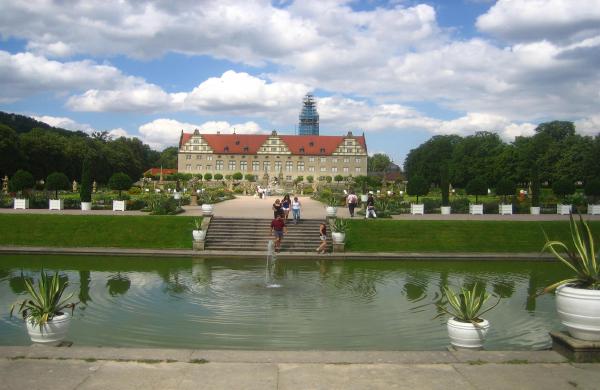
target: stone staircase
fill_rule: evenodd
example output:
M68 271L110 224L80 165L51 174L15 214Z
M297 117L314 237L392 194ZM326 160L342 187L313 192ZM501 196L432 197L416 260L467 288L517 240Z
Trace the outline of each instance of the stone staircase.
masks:
M233 218L212 217L205 239L205 250L244 251L266 251L268 240L275 240L270 233L271 219ZM323 220L311 219L301 220L296 226L290 220L287 225L288 231L284 236L281 248L281 252L313 252L320 245L319 234L319 225ZM331 250L330 232L328 228L328 246Z

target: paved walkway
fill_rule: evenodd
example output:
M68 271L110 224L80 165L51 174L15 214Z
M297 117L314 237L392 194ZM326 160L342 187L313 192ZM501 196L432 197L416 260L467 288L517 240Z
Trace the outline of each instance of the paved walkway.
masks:
M313 389L445 389L597 389L600 382L600 364L580 364L570 363L557 353L550 351L442 351L428 352L392 351L386 352L372 351L350 352L318 351L224 351L77 347L65 348L34 346L30 347L0 347L1 389L216 389L298 390Z

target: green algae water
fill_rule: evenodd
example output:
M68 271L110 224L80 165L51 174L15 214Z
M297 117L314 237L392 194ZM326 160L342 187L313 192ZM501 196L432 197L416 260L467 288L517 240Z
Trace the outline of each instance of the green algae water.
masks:
M68 292L74 292L74 299L80 301L67 339L80 346L159 347L180 348L280 350L443 350L449 345L444 318L432 319L439 313L435 305L440 300L442 287L446 285L457 287L464 283L482 282L492 295L502 298L499 305L485 316L492 325L485 348L495 350L531 350L548 348L550 344L549 331L561 329L554 307L554 295L532 296L543 287L568 275L562 265L554 262L477 261L330 261L319 259L311 261L280 261L275 264L268 279L279 288L268 288L265 279L265 262L245 261L100 257L2 255L0 259L0 345L30 345L22 319L8 316L11 304L26 297L23 279L37 278L42 268L49 272L59 271L69 282Z

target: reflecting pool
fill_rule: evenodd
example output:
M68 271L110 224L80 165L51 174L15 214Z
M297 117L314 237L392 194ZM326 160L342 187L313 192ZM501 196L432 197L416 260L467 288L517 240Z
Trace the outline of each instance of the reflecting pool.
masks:
M30 343L21 318L9 318L10 304L25 297L24 278L37 278L42 267L49 272L59 271L69 282L68 290L81 302L75 314L68 337L75 345L222 349L329 350L443 350L449 343L445 327L445 318L435 318L442 287L448 284L455 287L465 283L483 282L489 292L502 299L499 305L485 316L492 324L486 345L486 349L542 349L550 346L549 330L562 329L556 316L552 294L532 299L532 294L550 283L568 275L563 266L555 262L365 261L280 261L275 263L266 282L265 262L245 261L100 257L2 255L0 259L0 345L26 345ZM269 283L279 288L266 288Z

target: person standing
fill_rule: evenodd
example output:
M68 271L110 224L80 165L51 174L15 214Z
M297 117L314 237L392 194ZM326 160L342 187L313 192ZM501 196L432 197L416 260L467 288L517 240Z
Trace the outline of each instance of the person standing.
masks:
M300 215L301 203L298 199L298 197L294 197L293 201L292 202L292 210L294 222L294 224L297 224L298 223L300 219Z
M348 206L349 212L351 217L354 217L354 212L358 201L358 197L356 196L354 191L350 191L350 194L347 196L346 201Z
M367 201L367 205L366 214L365 218L376 218L375 207L374 200L372 192L370 192Z
M274 214L274 218L276 218L278 215L283 213L282 207L281 203L279 199L276 199L273 205L272 204L272 209Z
M288 219L291 205L291 202L289 194L286 194L283 199L281 203L283 212L284 214L284 219L287 223Z
M271 233L275 238L275 251L278 252L280 251L281 243L283 239L285 233L287 233L287 228L283 219L281 213L278 213L272 221L271 224Z
M315 251L321 254L322 253L326 253L327 247L327 228L325 222L320 222L319 233L321 242L320 246Z

